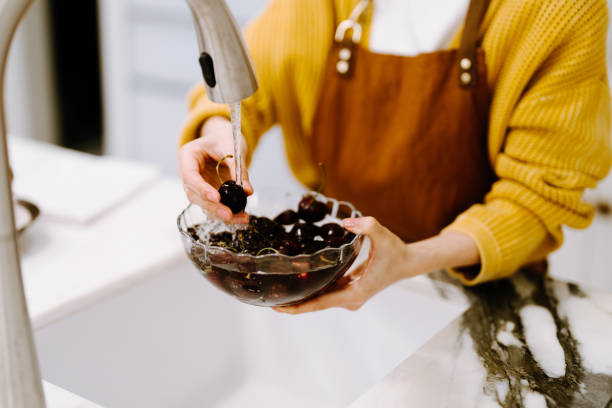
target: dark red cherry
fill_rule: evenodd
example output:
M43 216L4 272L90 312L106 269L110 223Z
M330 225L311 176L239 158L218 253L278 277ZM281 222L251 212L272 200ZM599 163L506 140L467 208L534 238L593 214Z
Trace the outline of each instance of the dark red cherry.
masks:
M242 186L231 180L223 182L219 170L221 163L228 158L233 158L233 155L227 155L217 162L216 168L216 172L220 183L222 183L218 191L220 195L221 199L220 198L221 203L229 207L234 214L237 214L243 211L246 206L247 200L247 196Z
M320 233L323 238L328 237L340 237L344 236L346 231L341 225L334 223L327 223L320 227Z
M279 242L278 247L278 251L282 254L286 255L291 256L295 255L299 253L300 248L297 242L288 239L284 239Z
M324 240L326 246L329 247L337 248L341 246L346 243L344 239L344 237L325 237Z
M308 254L312 254L325 247L325 245L324 241L320 240L312 240L314 241L304 242L300 243L300 248L302 253Z
M269 245L260 235L253 232L253 231L249 231L244 234L243 242L246 251L250 253L255 254L264 248L268 247Z
M300 218L307 222L311 223L319 221L323 219L329 211L325 203L318 201L311 195L308 195L303 197L298 206L298 214Z
M221 199L220 198L221 203L229 207L234 214L237 214L241 212L245 209L247 202L247 196L243 188L234 181L230 179L222 184L218 191L220 195Z
M213 245L221 246L219 244L223 243L228 245L232 242L233 238L232 234L229 232L222 232L220 233L216 233L211 235L209 239L209 242Z
M193 240L198 241L199 239L199 237L196 229L192 227L190 227L186 229L189 235L190 235Z
M286 210L275 217L274 221L281 225L290 225L296 223L299 219L298 215L295 211L291 210Z
M289 233L299 242L309 242L313 240L316 235L318 235L318 229L315 225L300 222L295 224Z
M266 217L256 217L252 216L250 220L250 225L256 232L260 234L269 241L271 241L277 238L284 233L283 227L274 221Z
M343 238L344 238L345 243L349 243L354 239L356 235L350 231L346 233Z

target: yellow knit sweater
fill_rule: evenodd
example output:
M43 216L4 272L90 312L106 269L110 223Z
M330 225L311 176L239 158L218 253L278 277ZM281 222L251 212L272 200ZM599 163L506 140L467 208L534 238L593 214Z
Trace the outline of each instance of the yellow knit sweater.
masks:
M476 204L458 217L447 229L465 232L475 240L481 255L481 270L472 280L455 271L451 271L466 284L475 284L512 275L521 265L543 258L563 243L562 225L584 229L591 221L595 211L581 199L584 188L593 188L607 173L612 163L610 136L610 100L606 69L606 36L608 17L606 0L492 0L480 32L486 56L491 103L488 148L490 159L499 178L482 204ZM299 180L308 186L318 185L318 171L309 154L309 140L315 107L322 84L323 71L337 21L333 21L332 2L336 3L339 19L345 19L359 0L272 0L266 10L246 28L245 35L261 88L243 104L243 132L248 144L248 161L262 134L276 123L281 125L291 168ZM199 86L190 94L190 112L180 136L181 145L197 137L202 123L214 114L229 117L228 107L214 104L207 99L203 86ZM362 45L367 47L369 22L365 24ZM450 46L458 47L460 32Z

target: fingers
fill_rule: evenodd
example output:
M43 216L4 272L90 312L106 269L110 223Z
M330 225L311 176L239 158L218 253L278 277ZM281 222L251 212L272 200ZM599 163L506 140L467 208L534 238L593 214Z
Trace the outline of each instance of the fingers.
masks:
M246 169L246 166L243 165L243 178L242 176L243 184L243 188L246 194L249 195L253 194L254 190L252 185L251 184L249 179L248 172Z
M366 271L371 261L372 256L370 254L367 260L357 266L350 272L346 274L336 281L333 286L328 289L328 292L331 292L341 290L351 285L356 283Z
M367 216L369 217L349 218L343 219L343 224L345 228L354 233L360 233L365 235L369 237L374 240L381 238L387 234L388 230L383 226L374 218Z
M340 307L354 311L359 309L364 304L365 300L361 295L357 284L349 284L347 287L341 290L328 293L294 306L280 307L273 308L275 311L288 314L300 314L323 310L334 307Z
M249 195L253 194L254 191L249 179L247 168L243 157L242 160L241 172L242 176L242 186L246 194ZM237 180L236 174L235 161L234 157L230 158L229 157L224 160L224 165L228 166L231 180Z
M203 199L201 190L198 190L191 185L187 184L183 184L184 190L189 201L203 209L208 214L217 218L218 218L227 223L240 224L245 224L249 222L249 216L245 213L233 214L229 208L219 202L215 202L212 198L212 195L206 195L207 199Z
M312 299L294 306L280 307L273 308L275 311L288 314L299 314L323 310L335 307L339 307L354 311L359 309L365 302L367 298L363 292L359 280L367 270L370 264L369 259L356 267L351 273L344 276L332 287L331 291Z
M203 179L200 173L200 163L198 160L197 152L192 151L192 147L187 144L179 152L179 173L182 179L185 192L189 201L202 208L206 213L218 218L227 223L248 223L248 214L242 213L234 216L228 207L220 203L220 196L217 190Z

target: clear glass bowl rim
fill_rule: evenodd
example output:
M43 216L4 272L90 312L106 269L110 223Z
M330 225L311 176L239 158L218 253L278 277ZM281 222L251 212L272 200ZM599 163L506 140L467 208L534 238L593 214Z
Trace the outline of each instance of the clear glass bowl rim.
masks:
M238 253L222 247L214 246L194 240L192 236L181 226L181 220L185 218L185 214L193 207L197 206L191 202L185 209L183 209L177 218L177 228L182 236L190 241L192 245L209 251L212 247L217 254L226 254L243 262L247 262L250 260L256 261L279 258L291 261L295 261L306 260L312 257L319 257L326 254L341 253L346 248L353 245L364 237L362 233L356 234L351 241L344 244L339 247L329 247L323 248L311 254L287 255L274 253L270 254L253 255L246 253ZM355 208L350 202L337 200L313 191L308 191L302 194L304 196L309 194L313 195L319 200L326 202L333 202L332 213L342 205L350 208L353 217L363 217L362 213ZM265 188L261 190L265 193ZM339 219L336 215L334 218Z

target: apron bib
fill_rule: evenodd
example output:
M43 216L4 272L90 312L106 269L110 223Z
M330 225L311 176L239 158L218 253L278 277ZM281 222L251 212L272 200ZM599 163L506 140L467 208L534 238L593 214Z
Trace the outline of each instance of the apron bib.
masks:
M370 0L363 0L349 19L340 23L326 68L322 90L312 126L312 158L326 165L327 177L324 194L353 203L363 214L373 216L405 241L417 241L437 234L459 214L475 203L481 202L496 178L487 156L488 96L484 51L477 47L478 30L489 0L472 0L467 15L461 46L458 50L447 50L407 57L373 53L359 46L361 28L358 21Z

